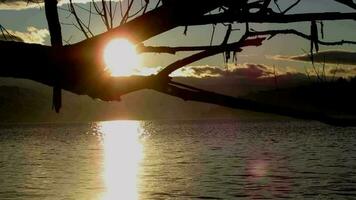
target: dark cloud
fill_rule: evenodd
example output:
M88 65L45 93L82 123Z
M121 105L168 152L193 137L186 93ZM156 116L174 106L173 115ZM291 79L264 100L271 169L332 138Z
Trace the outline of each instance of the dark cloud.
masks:
M314 59L314 62L321 63L337 64L348 65L356 65L356 52L337 50L328 50L326 51L321 51L313 55ZM279 55L275 56L271 56L268 58L272 59L279 60L300 61L311 62L311 58L310 54L302 54L304 55L292 56L283 56Z

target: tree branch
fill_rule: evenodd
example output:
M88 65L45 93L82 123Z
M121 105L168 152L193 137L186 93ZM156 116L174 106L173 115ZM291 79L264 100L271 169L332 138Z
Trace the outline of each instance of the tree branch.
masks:
M160 76L167 76L174 71L189 64L202 59L208 57L224 52L231 49L235 51L240 51L240 48L246 46L260 46L262 43L266 38L247 39L247 36L243 36L240 40L240 41L234 43L217 46L213 48L209 48L203 51L185 58L177 61L173 63L166 67L157 74Z
M49 29L51 40L51 45L55 48L62 47L63 43L62 42L62 38L61 27L58 15L57 6L57 0L45 0L45 11ZM58 114L62 104L62 99L61 88L58 79L60 78L55 75L53 79L57 82L54 84L53 91L53 104L52 106Z
M271 37L269 39L277 35L295 35L307 40L311 40L312 38L311 36L298 31L293 29L286 29L284 30L274 30L260 31L256 31L250 32L250 35L253 36L261 36L270 35ZM317 40L316 42L322 45L328 46L332 46L348 44L356 44L356 41L351 41L345 40L328 42L328 41Z
M62 47L60 31L60 26L56 21L55 11L47 13L53 48L42 45L0 41L1 68L0 76L30 79L51 86L57 86L77 94L84 94L94 98L99 98L106 101L120 100L120 96L135 91L143 89L153 89L170 95L179 97L184 99L216 104L224 106L261 112L273 113L297 118L317 120L327 123L340 125L351 124L348 120L330 118L322 113L302 111L259 103L249 100L214 93L171 81L168 75L179 68L204 58L224 52L235 51L240 51L243 46L259 46L267 38L248 38L254 36L269 35L273 37L279 34L292 34L308 40L312 40L311 36L292 29L281 30L251 31L247 28L249 23L279 23L306 22L322 20L356 20L356 13L338 13L334 12L293 14L276 13L269 9L270 0L248 1L242 1L196 0L192 1L184 0L164 0L162 5L136 18L106 32L72 45ZM246 23L246 33L238 42L228 43L231 30L231 25L222 44L214 46L178 47L149 47L139 46L140 52L174 53L180 51L202 51L187 57L173 63L154 76L112 77L106 72L102 56L104 47L109 41L116 37L125 37L135 44L139 44L148 39L179 26L214 24L218 23L233 23L231 22ZM352 41L327 42L317 39L317 43L324 45L356 44ZM348 0L335 0L351 7L355 4ZM222 13L208 15L207 13L222 7ZM56 6L56 0L44 0L52 6L52 11ZM285 12L299 3L299 0L288 8ZM94 1L94 9L101 12ZM252 12L258 8L262 12Z
M356 9L356 3L353 2L353 0L335 0L335 1L350 7L351 8Z
M227 107L231 108L240 109L258 112L263 113L267 113L280 115L287 116L299 119L308 120L316 120L328 124L338 126L356 126L356 119L334 118L336 117L329 116L322 112L314 111L308 111L298 110L291 108L273 105L257 102L252 100L224 95L196 88L183 84L174 82L170 82L168 86L164 88L154 88L154 90L173 96L178 97L186 101L195 101L199 102L210 103Z
M137 48L138 53L161 53L176 54L177 52L192 51L204 51L206 50L211 51L218 48L224 48L225 51L239 51L240 49L241 48L249 46L258 46L257 44L261 41L256 41L262 39L246 39L245 42L238 45L235 43L228 44L223 46L219 45L207 46L185 46L179 47L159 46L149 46L139 45Z
M349 13L329 12L323 13L314 13L294 14L290 14L286 15L282 14L262 15L257 13L251 14L252 13L241 16L242 15L236 15L229 13L224 13L207 15L184 21L180 24L181 26L194 25L216 24L219 23L234 23L232 22L241 23L249 22L252 23L289 23L302 22L314 20L318 21L321 20L327 21L328 20L356 20L356 12Z

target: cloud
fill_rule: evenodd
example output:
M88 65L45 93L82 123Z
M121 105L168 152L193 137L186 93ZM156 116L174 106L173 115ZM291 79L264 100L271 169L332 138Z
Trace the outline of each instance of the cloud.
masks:
M333 68L329 70L329 74L332 75L339 75L348 76L352 76L356 75L356 67L352 68Z
M230 74L244 77L249 78L257 78L269 76L273 74L272 68L269 67L265 65L257 64L245 64L241 66L237 66L230 71Z
M133 75L140 75L147 76L156 74L164 68L160 66L150 67L146 66L148 67L141 67L134 69Z
M223 69L219 67L211 66L205 65L207 66L189 66L181 68L172 73L172 76L180 76L195 77L199 78L206 77L215 77L220 76L223 72L224 74L224 69Z
M19 41L29 43L33 43L44 44L45 40L49 35L49 31L46 29L38 29L34 27L30 26L31 27L27 27L27 31L25 32L15 31L11 30L7 30L7 33L1 34L0 36L0 40L4 40Z
M44 0L0 0L0 10L20 10L32 8L36 8L43 7L43 4ZM68 4L69 2L69 0L58 0L59 4L58 5L60 6L64 4ZM92 1L90 0L76 0L72 2L79 3L87 3ZM96 0L98 1L100 0ZM116 0L118 1L120 0Z
M296 72L295 69L286 70L282 71L277 68L273 69L273 67L265 65L259 64L246 63L244 64L234 65L222 66L224 67L218 66L211 66L207 65L203 66L189 66L183 67L173 72L170 76L175 77L182 77L205 78L213 78L211 77L220 78L225 78L223 77L232 78L245 78L254 79L274 76L274 69L277 75L284 75L288 73L294 74ZM135 69L133 75L153 75L158 73L164 68L161 66L142 66Z
M314 54L314 62L321 63L337 64L348 65L356 65L356 52L347 51L341 50L329 50L325 51L321 51L317 53ZM284 56L280 55L272 56L267 56L267 58L275 60L299 61L307 62L311 62L311 58L310 54L302 54L304 55L290 56Z
M39 0L0 0L0 10L20 10L24 9L40 7L43 1Z
M184 76L200 78L211 77L236 77L253 79L271 76L274 74L274 68L266 65L258 64L245 63L240 65L229 65L225 67L209 66L190 66L182 68L178 70L171 75L176 76ZM282 74L277 68L275 73Z

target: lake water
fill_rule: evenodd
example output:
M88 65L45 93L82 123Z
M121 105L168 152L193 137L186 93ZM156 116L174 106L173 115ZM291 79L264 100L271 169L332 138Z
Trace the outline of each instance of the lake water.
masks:
M207 120L203 121L117 121L80 124L5 125L0 127L0 199L81 199L85 200L134 199L273 199L280 198L303 199L356 199L356 129L334 127L314 122L289 121L285 122L242 122L231 120Z

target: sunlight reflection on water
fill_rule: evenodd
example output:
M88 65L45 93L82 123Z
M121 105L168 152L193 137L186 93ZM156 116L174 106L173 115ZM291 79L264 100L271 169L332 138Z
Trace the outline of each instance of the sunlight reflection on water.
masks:
M167 199L350 199L356 196L356 132L356 128L348 128L332 127L313 122L243 122L227 120L188 120L184 121L123 121L97 122L86 124L53 124L0 126L0 199L14 200L21 199L35 200L40 199L110 200L115 199L125 200L138 199L146 200Z
M107 122L100 122L99 125L102 138L102 142L104 149L104 172L103 172L105 184L107 190L102 199L104 200L125 199L129 200L134 199L138 199L138 177L139 164L143 157L142 145L139 140L140 134L140 123L137 121L111 121Z

